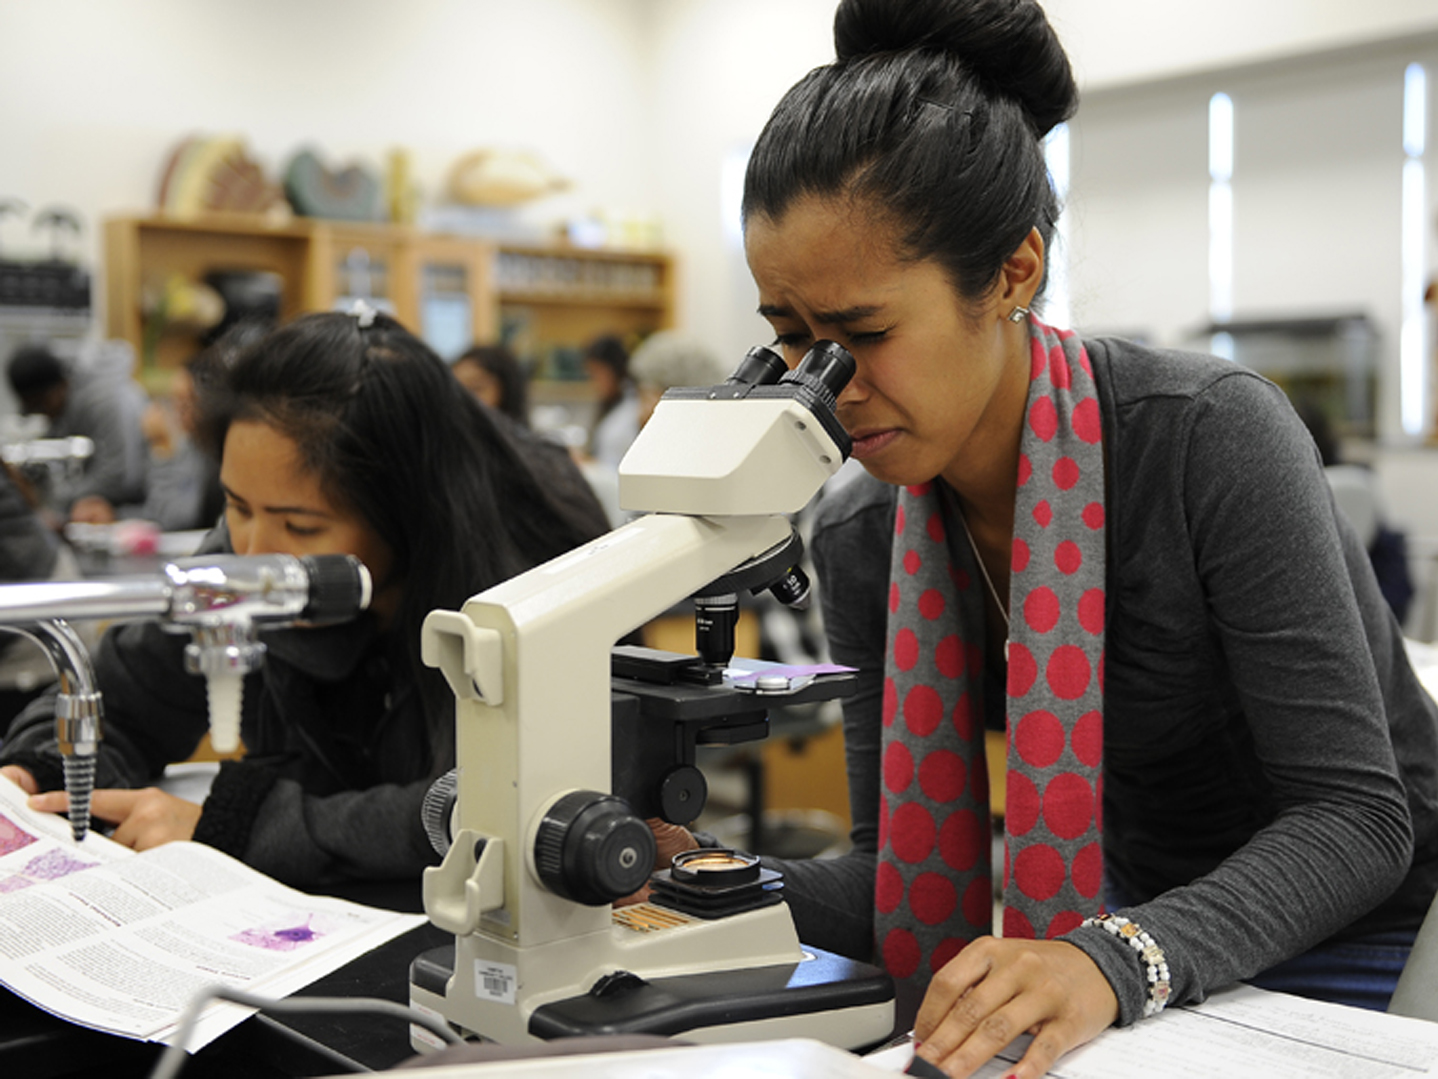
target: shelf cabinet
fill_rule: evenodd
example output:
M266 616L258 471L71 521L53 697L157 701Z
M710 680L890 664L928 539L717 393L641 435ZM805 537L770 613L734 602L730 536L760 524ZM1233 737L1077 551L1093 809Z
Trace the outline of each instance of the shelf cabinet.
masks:
M198 283L215 271L257 271L275 274L281 283L280 316L284 321L305 312L332 309L355 296L366 297L423 337L448 360L473 342L506 341L537 377L535 399L574 397L574 387L547 388L551 381L580 380L579 357L585 342L605 332L636 339L673 324L674 270L672 258L662 253L599 251L558 246L520 246L420 231L409 227L302 219L271 225L251 218L216 215L193 220L162 217L118 217L105 223L106 331L112 337L130 341L139 357L138 377L151 388L163 392L171 372L201 347L198 332L177 323L162 326L146 310L145 296L175 276Z

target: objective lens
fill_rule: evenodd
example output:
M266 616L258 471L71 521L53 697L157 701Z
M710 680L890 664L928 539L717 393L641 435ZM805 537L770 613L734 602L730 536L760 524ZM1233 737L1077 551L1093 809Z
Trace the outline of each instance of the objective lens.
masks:
M707 665L727 665L734 653L735 641L735 628L738 617L738 594L729 593L710 597L695 597L696 635L696 651Z
M789 569L781 578L770 586L771 593L786 606L800 610L805 610L809 607L810 583L804 571L798 565Z

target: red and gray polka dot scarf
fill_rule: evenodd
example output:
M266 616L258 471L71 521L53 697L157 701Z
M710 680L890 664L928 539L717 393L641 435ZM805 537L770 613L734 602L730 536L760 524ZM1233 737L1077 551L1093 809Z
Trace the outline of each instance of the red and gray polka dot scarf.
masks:
M1010 589L1010 636L1007 675L1007 759L1003 936L1052 938L1070 930L1101 907L1102 673L1105 603L1104 481L1100 413L1090 362L1078 337L1030 320L1031 379L1019 461ZM982 699L985 634L985 583L957 518L946 519L936 482L900 490L891 565L884 698L875 932L879 955L893 977L923 985L970 941L991 931L992 899L989 814Z

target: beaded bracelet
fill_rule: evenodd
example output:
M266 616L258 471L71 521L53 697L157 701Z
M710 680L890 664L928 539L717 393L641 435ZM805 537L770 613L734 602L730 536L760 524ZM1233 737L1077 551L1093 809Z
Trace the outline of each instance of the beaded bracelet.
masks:
M1104 914L1084 920L1082 926L1099 926L1137 951L1145 964L1149 992L1144 1007L1143 1016L1147 1018L1157 1014L1167 1005L1171 991L1170 975L1164 952L1147 932L1136 923L1121 915Z

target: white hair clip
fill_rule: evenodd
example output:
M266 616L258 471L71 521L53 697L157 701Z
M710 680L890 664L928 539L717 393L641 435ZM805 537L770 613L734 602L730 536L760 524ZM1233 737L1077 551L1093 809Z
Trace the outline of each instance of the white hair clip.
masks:
M355 299L346 312L357 320L357 324L360 329L369 328L373 323L377 314L377 310L363 299Z

